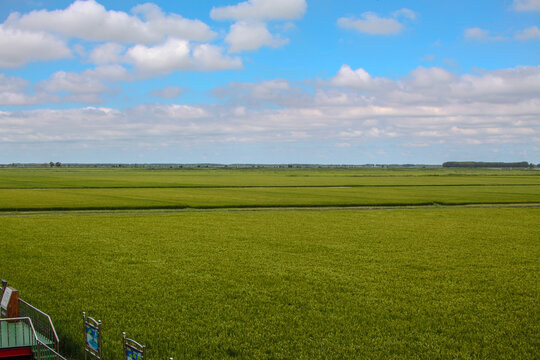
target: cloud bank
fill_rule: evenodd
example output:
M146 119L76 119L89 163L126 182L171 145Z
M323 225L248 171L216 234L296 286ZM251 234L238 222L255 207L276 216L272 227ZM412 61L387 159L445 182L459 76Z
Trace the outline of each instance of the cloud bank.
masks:
M151 3L135 6L132 10L133 15L120 11L106 10L105 7L93 0L77 0L65 9L50 11L45 10L33 11L27 14L21 15L17 13L12 13L5 22L6 26L13 28L31 31L47 31L67 36L93 41L100 41L126 43L156 44L163 41L167 35L187 40L206 41L213 39L216 34L205 24L198 20L186 19L177 14L165 15L157 5Z
M284 79L280 79L250 83L233 83L214 92L225 101L222 105L151 104L121 110L99 107L63 110L31 110L0 113L0 141L13 145L31 142L79 142L110 145L117 142L175 144L212 144L285 143L303 141L330 143L341 149L362 144L392 141L402 148L442 146L458 147L485 145L497 148L505 144L540 143L540 66L520 67L461 75L457 75L437 67L418 67L400 80L373 77L365 70L343 65L333 77L315 83L311 91L307 91L304 84L294 84ZM19 79L2 77L0 83L0 92L24 94L25 83ZM57 91L68 90L72 79L59 72L45 85ZM103 91L99 84L88 82L82 95ZM168 96L166 92L177 93L177 89L163 89L161 95Z

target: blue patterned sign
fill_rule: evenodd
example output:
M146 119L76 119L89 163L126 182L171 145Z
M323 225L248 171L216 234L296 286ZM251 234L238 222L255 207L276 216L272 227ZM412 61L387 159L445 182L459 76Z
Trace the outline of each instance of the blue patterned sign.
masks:
M88 347L93 350L97 352L99 352L98 330L98 329L95 328L87 325L86 328L86 342Z
M143 355L142 352L138 351L137 350L130 347L127 347L126 350L126 360L141 360L143 359Z

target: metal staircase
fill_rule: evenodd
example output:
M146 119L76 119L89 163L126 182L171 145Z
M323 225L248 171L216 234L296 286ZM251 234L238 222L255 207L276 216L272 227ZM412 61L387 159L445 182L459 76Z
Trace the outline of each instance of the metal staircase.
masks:
M46 338L43 334L38 334L35 329L31 319L27 317L14 318L0 319L0 358L8 358L12 359L16 358L23 359L50 360L65 359L52 348L51 340Z
M59 340L50 316L21 299L18 299L19 317L5 318L0 318L0 359L13 359L24 360L28 359L43 360L67 360L58 353ZM0 286L0 293L3 289Z

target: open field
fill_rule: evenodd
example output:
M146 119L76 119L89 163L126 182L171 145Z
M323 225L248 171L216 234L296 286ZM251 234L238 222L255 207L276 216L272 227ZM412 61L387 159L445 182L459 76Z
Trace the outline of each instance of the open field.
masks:
M516 185L524 184L540 186L540 171L526 169L522 170L462 169L379 169L375 168L349 169L304 169L300 168L286 169L201 169L197 168L175 169L100 168L2 168L0 172L0 189L19 188L119 188L162 187L207 187L290 186L350 186L383 185Z
M536 359L540 351L540 208L493 208L429 207L412 209L338 210L317 211L316 207L427 204L540 204L540 173L534 171L452 170L341 170L337 169L227 170L52 169L0 169L0 275L21 291L21 296L53 316L65 353L82 359L81 311L104 321L105 359L121 359L121 331L147 345L150 359L225 359L485 358ZM219 208L272 207L315 207L301 211L234 211ZM162 211L148 209L193 208L215 208L211 211ZM28 209L36 212L20 216L9 209ZM133 213L105 211L99 209L137 209ZM95 209L82 216L73 209Z
M540 172L524 170L496 171L492 170L402 170L352 169L206 170L71 169L0 169L0 210L124 209L151 208L213 208L246 207L322 206L403 205L493 203L540 203Z
M107 358L120 358L120 332L125 331L149 346L150 358L238 358L289 359L422 357L427 358L535 358L538 354L540 335L539 289L538 284L540 249L539 209L455 209L298 212L224 212L126 216L102 215L79 217L0 217L0 229L2 257L1 274L20 290L23 297L52 314L65 347L74 352L82 345L80 314L83 310L104 321L105 353Z
M336 188L319 187L301 188L284 187L274 188L200 188L186 189L155 188L149 189L138 188L124 189L20 189L0 190L0 210L41 210L84 209L127 209L156 208L225 208L238 207L335 206L390 205L470 204L475 203L540 203L540 185L524 185L522 186L430 186L386 187Z

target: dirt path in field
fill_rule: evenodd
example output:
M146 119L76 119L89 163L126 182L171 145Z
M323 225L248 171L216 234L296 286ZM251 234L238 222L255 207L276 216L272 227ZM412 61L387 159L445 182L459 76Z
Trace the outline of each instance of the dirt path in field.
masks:
M23 217L27 216L34 217L81 216L123 215L151 215L183 213L198 213L235 212L275 212L298 211L338 211L336 210L359 211L392 210L408 210L429 209L446 210L460 208L536 208L540 207L540 203L510 203L506 204L476 204L454 205L407 205L385 206L340 206L286 207L222 208L199 209L195 208L169 209L123 209L115 210L66 210L58 211L54 210L28 211L12 211L0 212L0 217Z

